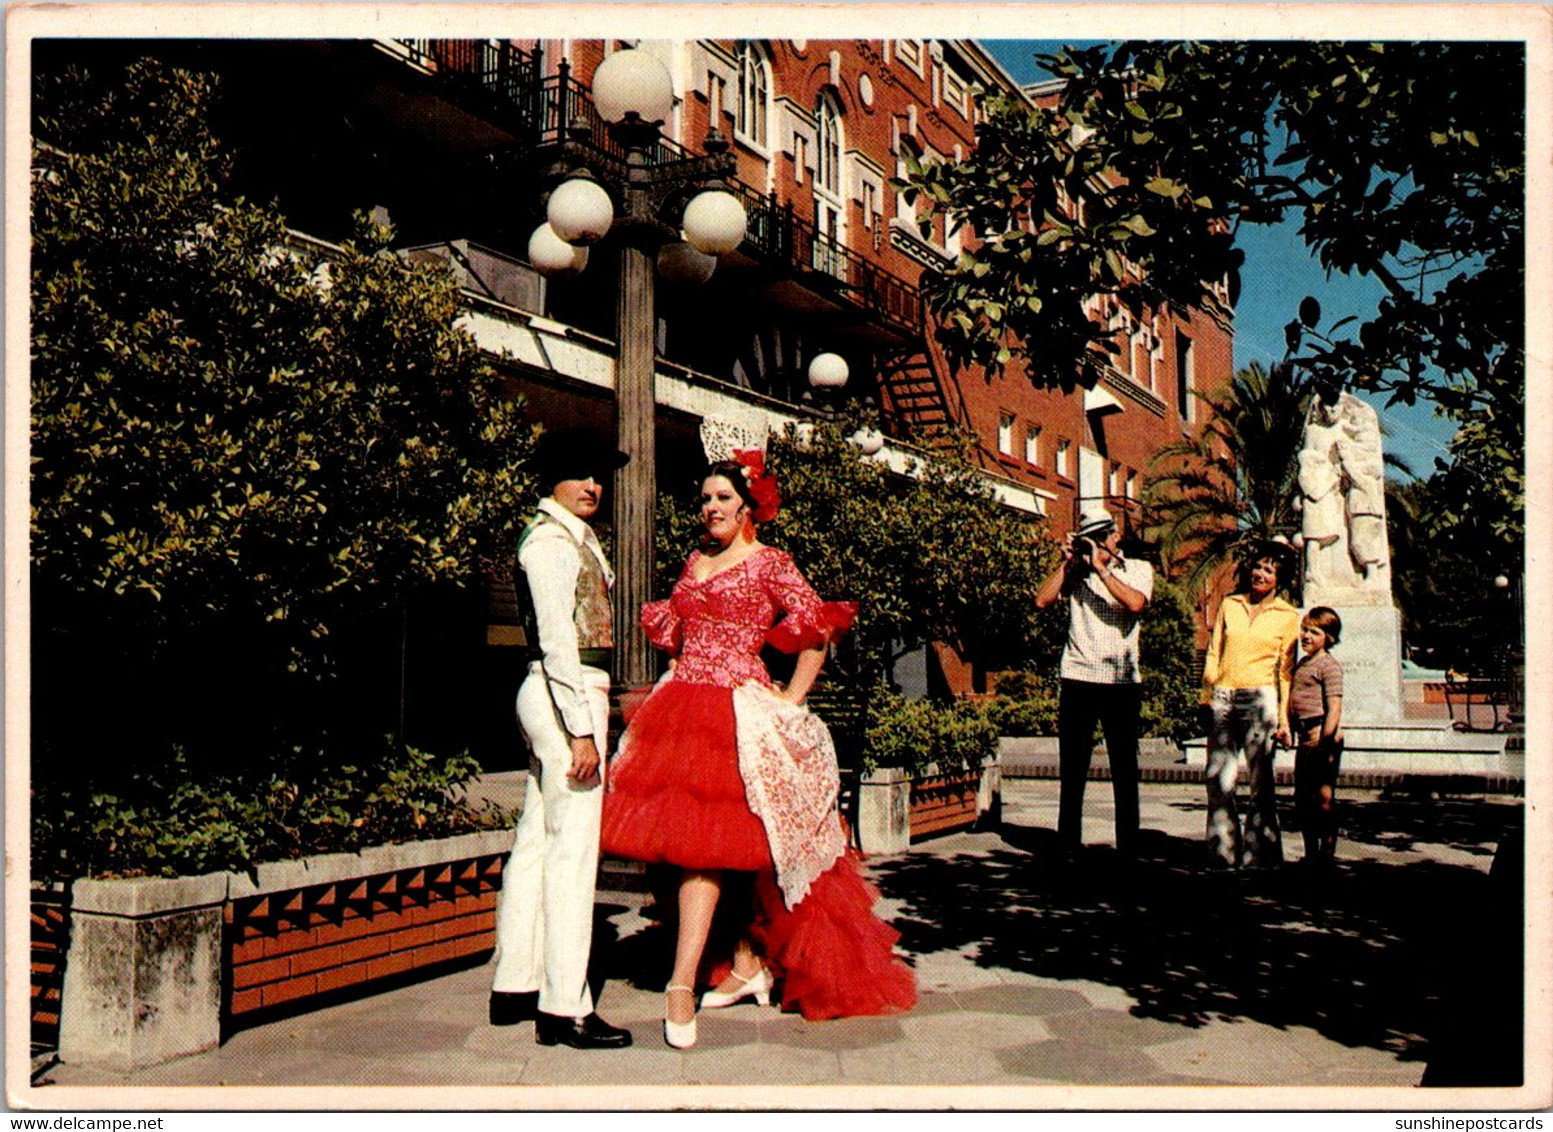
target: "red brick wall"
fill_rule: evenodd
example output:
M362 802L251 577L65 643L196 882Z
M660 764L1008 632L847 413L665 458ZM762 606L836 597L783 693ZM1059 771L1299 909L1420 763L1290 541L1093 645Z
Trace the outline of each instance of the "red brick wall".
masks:
M232 901L225 909L230 968L229 1015L236 1016L486 952L494 948L495 907L506 855L494 855Z

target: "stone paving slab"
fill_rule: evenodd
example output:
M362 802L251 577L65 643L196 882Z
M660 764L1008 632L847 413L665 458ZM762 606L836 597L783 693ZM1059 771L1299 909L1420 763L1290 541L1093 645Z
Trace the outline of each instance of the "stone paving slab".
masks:
M1201 869L1202 790L1194 785L1144 787L1144 859L1133 870L1119 867L1111 850L1109 788L1091 788L1085 828L1091 845L1078 869L1054 865L1056 782L1006 781L1001 833L955 834L868 864L919 980L920 1004L905 1016L811 1022L749 1003L700 1015L701 1045L681 1053L661 1040L662 972L647 969L660 953L643 895L608 893L599 906L618 942L608 950L601 1013L635 1032L630 1050L585 1052L537 1046L531 1026L492 1028L484 1019L491 963L231 1034L219 1049L133 1074L57 1064L33 1093L39 1104L68 1108L83 1088L105 1089L125 1107L150 1086L349 1086L495 1087L508 1106L522 1109L538 1086L845 1086L848 1092L816 1092L833 1104L872 1094L868 1086L1032 1087L1030 1107L1060 1103L1090 1087L1151 1085L1414 1086L1428 1064L1428 1027L1451 988L1419 930L1444 905L1475 930L1494 846L1520 820L1520 799L1418 800L1343 793L1344 843L1335 875L1313 887L1297 871L1209 877ZM709 1104L738 1104L739 1089L708 1092ZM1286 838L1290 861L1300 857L1297 831ZM1446 931L1437 948L1464 943Z

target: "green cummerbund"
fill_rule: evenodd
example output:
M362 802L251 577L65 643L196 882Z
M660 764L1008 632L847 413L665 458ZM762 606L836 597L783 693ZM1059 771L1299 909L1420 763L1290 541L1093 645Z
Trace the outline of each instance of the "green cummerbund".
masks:
M609 648L580 648L579 653L579 660L582 665L598 668L608 671L612 664L613 650Z

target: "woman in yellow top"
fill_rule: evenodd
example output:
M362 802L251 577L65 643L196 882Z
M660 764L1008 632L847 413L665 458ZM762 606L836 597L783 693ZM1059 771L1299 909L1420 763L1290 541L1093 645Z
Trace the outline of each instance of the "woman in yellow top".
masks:
M1285 588L1293 555L1279 543L1264 543L1242 566L1242 590L1223 600L1217 613L1205 662L1203 699L1210 709L1206 779L1208 800L1207 839L1211 852L1227 866L1272 867L1283 861L1276 809L1274 762L1276 745L1290 742L1287 706L1300 623L1300 612L1278 593ZM1236 789L1240 755L1244 754L1248 770L1250 806L1243 825L1237 816Z

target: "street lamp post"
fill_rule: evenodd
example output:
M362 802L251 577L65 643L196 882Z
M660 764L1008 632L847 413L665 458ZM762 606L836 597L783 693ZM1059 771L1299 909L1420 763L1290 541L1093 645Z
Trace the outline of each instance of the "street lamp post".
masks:
M850 376L849 366L842 356L829 352L816 355L812 358L807 370L809 389L799 398L804 406L828 422L835 422L840 415L836 404ZM870 423L874 406L873 398L865 396L861 401L865 412L865 424L849 437L849 442L866 456L873 457L883 448L884 436Z
M673 106L672 79L661 63L643 50L630 49L614 53L602 63L593 76L594 105L624 152L624 160L589 142L591 130L584 120L573 125L562 158L574 172L550 194L546 222L531 239L531 264L543 274L571 274L584 268L587 246L611 233L620 239L620 263L616 307L617 355L615 381L618 446L631 460L617 475L614 494L617 642L614 677L622 688L641 688L656 679L655 665L647 637L633 630L638 610L651 597L656 487L655 408L655 256L661 245L678 239L681 224L685 241L702 256L722 255L739 247L747 224L743 207L733 194L712 188L693 196L680 210L674 207L690 189L726 179L734 170L734 158L714 125L704 142L705 156L654 161L652 152ZM677 225L664 218L680 212Z

